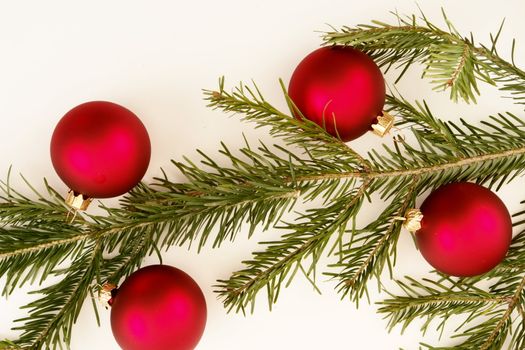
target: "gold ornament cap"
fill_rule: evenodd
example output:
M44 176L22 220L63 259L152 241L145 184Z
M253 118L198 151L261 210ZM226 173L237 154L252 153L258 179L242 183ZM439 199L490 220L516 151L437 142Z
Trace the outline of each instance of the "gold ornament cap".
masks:
M92 201L92 198L87 197L81 194L76 194L73 190L69 190L67 196L65 200L66 204L79 211L83 211L87 209Z
M118 287L114 284L110 283L104 283L100 288L98 294L98 299L103 306L107 307L108 305L111 306L112 302L113 294L112 292Z
M391 130L394 125L394 118L392 115L385 111L383 111L381 115L377 117L377 123L372 125L373 133L381 137L385 136Z
M414 233L420 229L421 229L421 222L423 218L423 215L419 209L410 209L406 212L403 225L409 232Z

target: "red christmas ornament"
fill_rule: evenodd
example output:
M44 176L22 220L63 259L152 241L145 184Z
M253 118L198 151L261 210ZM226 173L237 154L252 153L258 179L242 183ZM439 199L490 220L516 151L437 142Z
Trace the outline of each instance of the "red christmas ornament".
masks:
M51 155L53 166L60 177L69 188L75 193L68 198L73 203L75 197L81 197L78 208L87 204L81 202L89 198L104 198L113 197L126 193L140 181L146 172L150 158L151 148L148 134L144 126L137 116L126 108L114 103L103 101L95 101L82 104L74 108L64 115L55 128L51 142Z
M422 204L420 210L422 214L421 227L415 234L417 244L424 258L437 270L450 275L463 277L479 275L488 272L503 260L509 248L512 236L512 226L511 217L506 207L497 195L482 186L473 183L459 182L443 186L429 195Z
M317 49L304 58L296 68L291 78L288 91L290 97L304 117L326 128L327 132L334 136L338 136L344 141L349 141L357 138L369 130L373 130L382 136L393 126L393 118L382 111L385 100L385 83L381 71L372 59L364 53L351 47L336 46Z
M117 291L112 299L111 312L111 324L114 337L123 350L190 350L195 348L203 333L206 324L207 312L205 298L197 283L188 275L182 271L173 267L164 265L153 265L141 269L131 274Z

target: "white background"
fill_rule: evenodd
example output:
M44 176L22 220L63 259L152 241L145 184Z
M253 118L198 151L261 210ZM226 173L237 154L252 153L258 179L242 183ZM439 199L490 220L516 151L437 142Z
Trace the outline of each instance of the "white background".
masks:
M253 78L259 84L268 100L284 108L277 78L282 77L287 82L296 64L308 53L320 45L319 31L329 30L329 26L354 25L376 19L391 20L390 9L409 14L419 11L414 1L240 1L10 1L0 0L0 175L4 177L10 164L36 185L45 177L60 191L66 191L51 166L48 148L51 134L59 118L74 105L91 100L110 100L128 107L139 115L148 129L152 142L152 158L146 181L159 174L160 166L167 168L174 178L183 180L170 166L169 159L180 160L183 155L196 159L196 147L213 153L221 140L233 148L243 144L241 133L245 132L251 140L269 139L265 133L220 112L207 109L201 95L201 88L215 88L219 76L225 75L230 86ZM385 320L375 313L376 305L363 302L358 309L334 292L334 284L321 276L319 282L323 295L317 295L300 275L289 288L282 291L280 299L272 312L267 311L265 296L261 294L255 316L228 315L214 295L212 286L217 278L225 278L241 266L240 261L249 257L258 240L277 236L275 232L259 233L249 241L242 232L235 244L226 244L219 250L207 250L199 255L184 248L172 248L164 254L164 261L190 273L202 287L206 295L209 310L207 328L198 349L416 349L420 340L435 342L438 338L433 332L421 337L417 321L401 336L399 328L387 334ZM500 21L506 18L500 54L509 58L511 38L517 38L516 58L518 65L525 66L525 35L523 24L525 1L421 1L420 6L430 18L442 24L439 7L444 7L459 30L466 35L472 31L481 42L489 44L488 33L497 31ZM455 104L448 101L448 93L433 93L427 82L419 79L419 69L413 69L397 87L407 99L427 99L436 115L445 118L479 118L504 110L521 111L502 98L496 89L484 86L478 105ZM118 349L111 332L108 312L101 312L101 328L97 327L90 303L86 303L73 332L72 349ZM400 240L396 276L424 277L429 268L406 233ZM11 329L14 319L26 315L18 308L34 297L25 293L32 288L22 288L0 303L0 338L17 336ZM499 191L512 213L519 208L519 201L525 199L522 179ZM370 134L352 143L360 151L381 142ZM370 206L361 216L365 219L374 215L379 207ZM444 336L440 344L451 345L453 341ZM382 297L371 288L372 301ZM393 75L388 75L387 82L393 84ZM149 257L145 264L157 263Z

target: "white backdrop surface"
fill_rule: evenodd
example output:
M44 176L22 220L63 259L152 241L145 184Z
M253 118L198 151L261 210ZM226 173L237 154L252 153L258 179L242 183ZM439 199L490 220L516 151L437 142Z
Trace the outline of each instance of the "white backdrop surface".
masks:
M110 100L128 107L140 116L149 131L152 142L152 159L145 181L160 174L160 167L165 167L174 178L182 180L170 165L169 159L180 160L184 154L196 160L196 147L213 154L221 140L233 148L243 145L242 132L252 139L270 140L265 132L220 112L206 109L201 88L215 88L219 76L225 75L228 86L255 79L268 100L281 107L285 106L278 83L279 76L287 83L296 64L308 53L320 45L319 31L329 30L329 26L353 25L374 19L391 20L390 10L408 14L419 11L415 1L276 1L83 1L0 1L0 176L5 176L10 165L39 187L44 176L60 191L67 191L51 166L48 147L52 130L62 115L76 104L91 100ZM300 276L285 290L271 312L267 308L265 297L262 293L254 315L227 314L213 292L214 280L228 277L257 247L257 241L277 237L278 232L257 232L250 241L243 232L235 243L227 243L219 250L206 249L200 255L193 250L175 247L164 253L164 262L179 267L193 276L205 292L209 310L207 327L198 350L235 349L417 349L419 340L449 345L454 342L445 336L439 341L437 334L430 332L424 337L419 332L420 322L416 322L401 335L399 327L388 333L374 303L384 297L371 285L371 305L364 300L358 308L334 292L334 283L320 275L321 296ZM472 31L479 41L489 45L489 33L497 31L501 20L506 17L506 25L501 38L501 54L508 59L513 36L517 39L516 58L518 65L525 66L525 31L523 25L525 2L517 1L422 1L418 4L431 19L443 25L440 13L442 5L458 29L467 36ZM428 82L419 79L420 70L415 68L395 87L408 99L426 99L437 116L445 118L479 118L505 110L520 112L520 108L501 98L496 89L484 85L477 105L449 102L447 93L432 92ZM101 327L97 326L91 304L87 301L73 331L71 349L118 349L111 332L108 312L101 310ZM32 287L19 289L8 299L0 300L0 338L16 337L13 320L26 315L20 307L35 297L27 294ZM401 237L395 275L423 277L430 268L415 249L407 233ZM525 199L521 178L498 192L512 212L518 210L520 200ZM363 151L379 142L375 137L368 135L351 145ZM363 212L363 218L372 217L382 205L375 203ZM150 256L144 265L157 263L156 258ZM393 75L387 75L388 84L393 85ZM108 200L105 204L116 204L116 200Z

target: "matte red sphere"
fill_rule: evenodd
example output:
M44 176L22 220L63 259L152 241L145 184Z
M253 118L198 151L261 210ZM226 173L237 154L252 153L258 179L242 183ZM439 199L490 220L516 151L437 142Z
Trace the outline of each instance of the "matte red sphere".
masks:
M188 275L182 271L173 267L164 265L153 265L141 269L130 275L118 290L112 304L111 311L111 324L114 337L123 350L190 350L195 348L203 333L206 324L207 312L205 298L197 283Z
M129 110L117 104L104 101L94 101L82 104L74 108L64 115L55 128L51 142L51 157L54 168L64 183L77 193L92 198L104 198L113 197L126 193L140 181L146 172L149 163L151 150L149 137L145 127L137 116Z
M349 141L355 139L371 129L371 125L377 123L377 117L382 114L382 110L385 102L385 84L383 76L379 68L369 56L359 50L349 47L336 46L317 49L304 58L296 68L291 78L288 93L294 103L305 117L321 126L325 125L327 132L334 136L338 134L343 141Z
M417 231L415 235L418 246L425 259L437 270L450 275L463 277L479 275L488 272L503 260L510 246L512 235L512 226L511 217L506 207L496 194L482 186L472 183L460 182L442 186L427 197L420 208L423 216L421 229Z

